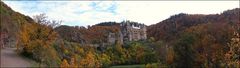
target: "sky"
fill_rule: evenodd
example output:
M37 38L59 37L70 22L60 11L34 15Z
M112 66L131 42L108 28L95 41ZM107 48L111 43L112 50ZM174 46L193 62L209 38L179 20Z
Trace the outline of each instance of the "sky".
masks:
M168 18L173 15L180 14L178 13L197 14L218 14L223 12L224 11L236 8L239 8L239 1L2 1L5 3L14 10L23 14L31 17L38 14L45 13L50 19L57 20L62 20L62 25L77 26L82 26L93 25L102 22L107 22L111 21L120 22L126 20L128 20L146 24L147 25L155 24L164 20Z

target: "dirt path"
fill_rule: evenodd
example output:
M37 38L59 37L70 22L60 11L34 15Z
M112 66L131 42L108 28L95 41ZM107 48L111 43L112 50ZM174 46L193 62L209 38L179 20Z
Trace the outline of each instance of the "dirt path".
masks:
M34 62L30 60L21 56L20 56L15 52L16 48L3 48L5 49L1 49L1 60L0 64L1 62L1 67L28 67L32 66L32 62Z

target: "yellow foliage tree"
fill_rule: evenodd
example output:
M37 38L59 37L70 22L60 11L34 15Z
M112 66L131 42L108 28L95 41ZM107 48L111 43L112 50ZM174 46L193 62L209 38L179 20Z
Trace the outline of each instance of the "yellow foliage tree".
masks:
M57 55L56 51L51 46L54 42L56 40L57 36L56 32L50 27L43 24L35 23L36 22L32 22L30 23L25 23L21 25L21 29L20 29L18 37L18 41L19 41L17 46L19 50L19 51L23 52L23 54L29 57L36 59L36 61L40 61L42 63L46 63L47 65L54 66L59 64L60 63L56 63L56 59L58 61L60 61L59 57ZM53 63L54 61L54 64L51 63Z
M102 53L100 57L101 58L99 58L101 63L106 66L111 64L111 59L110 61L111 57L104 53Z
M70 66L72 68L78 68L77 58L77 54L75 54L71 57Z
M239 68L240 66L240 57L239 59L240 53L240 37L239 33L235 32L234 35L234 36L231 40L231 41L228 45L228 46L230 49L225 55L225 60L227 64L228 67L233 68Z
M19 40L21 43L17 45L19 50L21 44L23 47L23 48L27 48L29 49L25 51L30 52L31 52L32 48L31 48L29 43L31 42L30 38L31 40L31 36L30 33L33 33L35 28L34 25L34 24L25 23L24 25L23 23L20 33L19 31L19 36L18 36L20 40Z
M91 68L100 67L100 63L98 61L95 57L94 53L92 51L88 51L86 55L80 60L80 67L86 67Z
M63 68L69 68L70 66L65 58L62 62L60 67Z
M172 48L168 48L167 52L166 61L168 64L172 64L174 60L174 52Z

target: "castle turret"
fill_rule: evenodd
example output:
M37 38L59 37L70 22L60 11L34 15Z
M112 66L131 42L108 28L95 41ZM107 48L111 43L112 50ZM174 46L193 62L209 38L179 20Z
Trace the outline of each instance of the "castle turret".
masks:
M145 25L143 25L142 31L143 29L142 33L143 31L143 35L142 39L145 39L143 40L147 39L147 29Z

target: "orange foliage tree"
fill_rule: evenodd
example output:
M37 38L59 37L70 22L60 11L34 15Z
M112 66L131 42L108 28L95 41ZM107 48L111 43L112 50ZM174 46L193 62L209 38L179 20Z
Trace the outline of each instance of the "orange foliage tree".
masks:
M67 61L68 60L64 59L61 64L60 67L63 68L69 68L70 66Z
M84 57L80 60L80 67L87 67L94 68L92 67L96 68L94 67L100 67L100 63L99 62L96 58L95 53L91 51L88 51Z
M57 37L57 35L55 31L54 31L52 27L48 26L46 25L48 24L43 24L32 22L30 23L26 23L22 24L21 31L19 33L19 45L18 45L22 52L25 56L30 57L36 60L37 61L45 63L50 66L55 66L59 64L58 61L60 61L59 57L55 50L52 46L55 41Z

